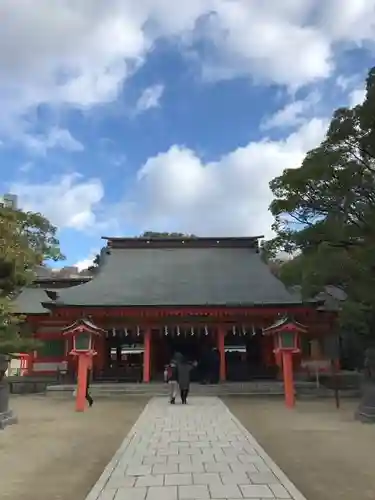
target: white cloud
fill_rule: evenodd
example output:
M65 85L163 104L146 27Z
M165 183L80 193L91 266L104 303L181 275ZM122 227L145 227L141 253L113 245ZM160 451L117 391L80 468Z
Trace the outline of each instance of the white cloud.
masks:
M334 42L352 42L360 46L365 40L374 40L375 34L375 0L357 0L354 2L351 0L329 0L321 3L321 7L317 13L318 17L317 21L322 32Z
M22 134L14 139L17 140L34 153L40 155L45 155L48 150L56 148L72 152L79 152L84 150L83 144L73 137L68 130L54 127L45 135L33 135Z
M9 192L18 195L19 204L23 209L42 213L55 225L60 228L72 228L80 230L86 230L95 226L97 219L96 213L100 208L100 204L104 195L104 190L101 181L97 179L89 179L85 180L78 174L72 174L58 178L54 178L44 183L31 183L27 182L15 183L9 186Z
M34 166L35 165L31 162L29 161L27 162L23 162L25 163L21 164L19 168L18 167L19 172L24 173L29 173L32 169Z
M352 90L349 95L349 107L354 107L364 102L366 95L366 90L362 85L362 87Z
M191 0L183 4L166 0L108 0L100 5L92 0L77 0L71 3L64 0L30 0L26 2L3 0L0 4L0 17L3 21L0 33L0 104L2 111L2 130L16 126L17 120L40 104L58 106L89 107L115 100L124 82L146 59L158 39L165 38L176 42L188 51L193 51L204 43L207 49L197 55L204 75L217 78L230 78L243 75L258 81L295 86L303 85L331 75L334 69L334 54L340 44L343 49L353 43L357 46L375 42L375 0L327 0L318 4L312 0L282 0Z
M142 229L180 231L205 235L242 235L265 234L269 236L272 217L268 211L271 195L268 182L286 168L299 167L306 151L318 144L322 138L328 124L322 120L314 119L302 126L285 140L253 142L226 155L214 162L204 163L195 152L182 146L175 145L167 151L149 159L139 170L133 204L127 204L126 223L130 222Z
M99 250L97 249L92 249L89 253L88 257L80 260L73 264L73 266L78 268L79 271L85 270L89 268L89 267L93 265L93 262L96 256L99 252Z
M364 75L354 74L356 75L344 76L340 75L336 80L336 84L340 87L347 97L347 101L346 105L350 107L354 107L364 102L366 95L366 87L363 82L364 78Z
M137 101L135 108L136 115L137 114L144 112L153 108L156 108L160 106L160 101L164 92L164 86L160 84L156 84L145 89L142 93Z
M284 10L284 3L258 0L250 2L239 0L231 2L219 2L216 14L211 16L205 28L205 37L212 45L215 57L206 61L205 73L208 78L231 78L238 75L250 76L256 80L264 82L273 82L293 86L299 86L317 79L329 76L333 69L332 50L329 38L323 35L318 26L313 26L306 23L309 12L309 1L306 2L306 9L301 8L295 1L290 1Z
M103 204L104 191L101 182L96 179L85 179L76 174L59 178L54 178L42 184L19 183L9 187L9 191L18 195L20 206L26 209L43 212L59 228L72 228L101 235L105 232L120 235L132 228L137 234L144 230L179 231L204 235L247 235L264 234L269 237L272 220L268 207L272 197L269 187L269 181L286 169L300 166L306 152L320 142L326 130L327 121L314 119L301 126L284 140L252 142L225 155L216 161L205 163L193 150L175 144L169 150L148 159L139 170L134 184L121 202L107 206Z
M266 119L262 125L262 129L265 130L276 128L295 127L305 122L308 114L311 114L315 105L319 102L320 96L316 93L312 93L302 100L296 100L286 104L283 108L279 110L274 114Z

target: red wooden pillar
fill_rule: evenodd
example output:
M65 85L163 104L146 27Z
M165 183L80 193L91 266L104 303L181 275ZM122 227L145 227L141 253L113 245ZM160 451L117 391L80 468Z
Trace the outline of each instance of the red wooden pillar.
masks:
M292 352L288 351L283 351L282 354L283 376L284 381L285 403L288 408L293 408L295 405L295 396L293 374L293 356Z
M30 375L34 373L34 365L35 361L37 358L37 351L32 351L30 354L29 361L28 374Z
M78 355L78 371L77 384L76 407L76 412L82 412L85 410L86 402L86 394L87 384L88 370L91 364L91 361L88 355L84 353Z
M219 354L220 363L219 374L219 378L221 382L227 381L226 380L226 368L225 345L225 335L226 331L225 327L221 326L218 327L217 336L217 346Z
M145 383L149 383L150 381L150 371L151 365L150 367L151 355L151 329L147 328L144 333L144 346L143 367L143 382Z

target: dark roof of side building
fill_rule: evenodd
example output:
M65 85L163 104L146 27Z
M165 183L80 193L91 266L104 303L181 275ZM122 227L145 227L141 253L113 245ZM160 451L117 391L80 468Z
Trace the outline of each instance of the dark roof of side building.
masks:
M297 305L302 303L300 294L289 292L279 280L274 277L267 265L262 260L259 253L258 238L179 238L157 239L127 238L106 238L108 242L101 255L100 267L92 280L84 284L69 288L59 290L56 302L46 301L44 305L71 306L238 306Z
M23 314L27 315L38 314L49 314L49 311L41 304L49 300L45 289L53 290L75 286L85 283L91 279L86 277L68 278L59 278L47 276L43 277L38 276L31 285L22 289L13 301L13 309L16 314Z
M49 311L44 307L42 306L42 302L45 302L48 298L46 294L44 289L35 287L27 287L22 289L15 299L13 301L13 311L17 314L23 314L27 315L36 314L48 314Z

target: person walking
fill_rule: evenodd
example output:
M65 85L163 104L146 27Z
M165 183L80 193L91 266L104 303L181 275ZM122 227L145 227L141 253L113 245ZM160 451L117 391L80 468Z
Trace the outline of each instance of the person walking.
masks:
M91 374L91 370L88 370L87 375L86 393L85 397L89 405L91 408L94 402L94 401L90 393L90 384Z
M177 395L178 383L178 368L177 363L173 360L172 360L169 366L168 375L168 382L170 390L170 404L175 404L175 400Z
M182 404L187 404L187 398L189 393L190 385L190 379L191 371L193 367L186 359L183 359L178 367L178 383L180 391L180 395Z

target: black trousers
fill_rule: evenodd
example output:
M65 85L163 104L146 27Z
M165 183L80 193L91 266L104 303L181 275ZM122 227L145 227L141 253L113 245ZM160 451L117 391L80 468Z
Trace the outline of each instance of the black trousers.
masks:
M92 406L94 401L89 392L89 388L88 390L87 388L85 397L90 407L91 406Z
M186 403L189 391L189 389L181 389L180 391L180 395L182 403L184 404Z

